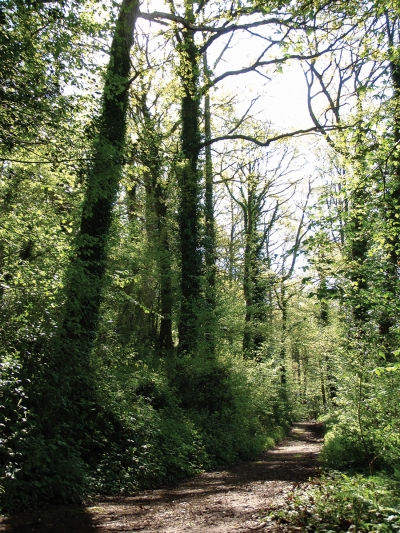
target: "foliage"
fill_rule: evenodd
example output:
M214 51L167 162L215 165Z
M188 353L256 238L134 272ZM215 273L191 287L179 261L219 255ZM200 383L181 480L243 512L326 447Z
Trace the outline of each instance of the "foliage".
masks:
M400 490L399 482L395 481L384 475L367 477L360 475L346 475L335 471L331 471L320 478L313 481L304 487L296 489L287 495L285 509L271 514L269 519L290 525L305 531L332 532L396 532L400 530Z
M116 345L111 352L108 343L96 349L95 364L101 402L120 420L130 437L119 446L111 443L92 477L93 486L100 492L125 493L138 488L151 487L166 481L172 481L210 467L252 457L281 438L288 423L279 416L279 410L276 406L276 390L269 381L274 374L267 364L262 372L255 372L250 363L228 360L220 363L189 359L183 361L181 356L174 359L160 360L148 353L145 361L131 350Z
M59 428L51 432L51 436L45 438L46 432L50 433L48 424L55 421L39 418L34 405L43 394L43 369L36 369L37 375L28 378L18 357L4 357L1 369L1 388L2 452L1 456L2 472L1 484L4 490L1 496L1 507L7 511L19 506L30 506L51 499L66 501L77 499L87 490L86 477L86 467L78 453L76 443L66 440ZM41 392L34 389L41 387ZM31 402L36 394L36 401Z
M0 150L2 154L17 159L21 156L21 150L28 161L32 156L32 149L46 145L48 149L45 160L52 156L57 159L59 155L55 149L54 139L67 134L74 135L70 120L74 112L73 99L64 93L66 84L77 83L76 74L77 70L88 64L79 43L83 35L87 36L99 29L85 12L85 3L80 0L41 2L27 2L16 0L7 0L1 4L0 15L0 48L2 75L0 94L1 109L0 114ZM66 149L72 148L66 145Z
M399 388L399 375L394 364L375 368L356 377L349 375L345 376L341 384L336 401L336 408L327 418L327 430L325 445L322 456L327 465L336 468L352 466L368 466L372 472L376 467L384 467L398 476L399 463L400 459L399 450L399 433L400 421L398 411L397 392Z

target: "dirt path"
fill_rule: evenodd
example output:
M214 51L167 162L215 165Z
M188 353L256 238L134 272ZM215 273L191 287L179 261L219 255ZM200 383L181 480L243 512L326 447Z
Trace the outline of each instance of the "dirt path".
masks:
M142 492L130 498L100 498L86 506L55 506L13 517L0 519L0 531L11 533L108 533L112 532L147 533L251 533L255 531L278 531L278 526L269 526L258 519L269 509L276 509L283 503L285 494L318 472L317 459L322 443L321 427L315 422L302 422L294 425L288 437L275 448L265 452L254 461L239 464L223 470L206 473L179 483L176 487Z

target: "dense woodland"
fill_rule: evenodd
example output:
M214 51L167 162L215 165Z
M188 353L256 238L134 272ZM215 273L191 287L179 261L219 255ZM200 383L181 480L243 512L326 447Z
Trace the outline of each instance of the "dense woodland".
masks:
M0 7L0 311L1 391L0 496L4 512L51 501L77 502L86 494L127 494L175 480L212 467L252 457L281 438L294 419L323 417L327 431L323 456L326 467L349 472L329 479L336 487L356 482L363 512L351 510L358 530L399 531L400 511L394 508L400 475L400 321L400 3L396 0L221 0L97 1L87 0L4 0ZM309 122L304 128L270 121L266 103L271 83L300 67ZM369 530L363 511L375 523ZM299 92L298 79L291 90Z

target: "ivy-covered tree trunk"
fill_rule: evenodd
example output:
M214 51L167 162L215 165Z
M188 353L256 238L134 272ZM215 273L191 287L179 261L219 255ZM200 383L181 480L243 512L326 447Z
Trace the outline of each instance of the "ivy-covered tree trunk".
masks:
M97 472L95 464L108 441L106 436L113 432L122 438L123 432L119 424L96 401L94 378L90 362L91 352L99 318L99 309L106 265L108 236L122 168L130 67L130 53L139 0L123 0L110 49L110 61L106 72L101 114L98 121L98 130L91 157L85 172L86 186L79 231L74 239L69 266L66 273L63 311L58 336L47 337L21 355L21 377L17 383L24 383L23 392L25 418L23 429L16 432L11 466L13 474L5 478L5 492L0 491L0 504L9 509L50 501L76 501L88 490L93 472Z
M330 353L328 349L320 361L321 391L322 395L323 405L327 405L328 401L333 401L336 395L336 380ZM319 275L320 279L319 285L317 289L317 298L319 302L319 325L321 332L330 325L330 310L327 297L329 293L328 283L323 271L317 267L317 271Z
M69 267L66 276L64 316L57 344L42 369L41 391L37 397L37 411L41 418L42 430L45 439L52 442L48 445L51 468L41 475L49 478L46 498L73 498L79 485L83 486L87 462L93 461L92 453L98 433L97 418L100 425L105 423L96 406L95 389L90 361L91 352L97 329L106 264L108 239L123 163L130 67L130 51L133 41L133 34L138 8L138 0L123 0L110 49L110 59L106 73L101 114L98 121L98 132L93 146L92 157L86 170L86 188L79 231L74 240Z
M156 341L157 348L163 353L173 348L172 327L172 319L173 297L170 249L168 230L167 202L165 186L161 180L163 162L160 147L162 139L161 135L157 130L157 126L148 108L145 94L142 100L141 111L143 115L143 131L141 137L141 153L140 158L143 164L150 170L146 183L146 201L147 205L146 220L148 240L153 248L156 260L159 278L161 315L159 332Z
M369 311L371 306L369 298L370 277L368 273L368 255L371 240L370 199L366 178L367 170L366 166L367 154L365 134L362 128L358 128L355 133L355 142L354 165L357 170L357 175L351 186L350 192L346 196L344 207L346 222L343 233L341 233L341 240L349 266L348 277L351 282L351 289L348 293L350 307L353 319L355 337L364 335L367 322L369 321ZM328 294L326 281L324 277L318 289L318 296L321 302ZM359 115L363 116L362 102L358 98L357 103ZM342 168L342 176L344 180L347 172ZM349 185L344 181L345 188Z
M165 191L161 183L157 182L155 189L155 207L157 215L158 232L160 247L159 257L160 279L161 318L158 340L158 346L163 351L168 351L173 348L172 325L173 292L172 285L170 249L167 225L167 209Z
M130 65L130 50L133 43L133 33L139 4L139 0L123 0L110 50L110 58L106 74L103 95L102 110L98 123L98 133L94 143L92 159L87 168L87 183L79 232L75 240L72 258L67 280L65 315L63 326L63 342L69 346L67 350L77 354L82 364L86 365L95 335L99 318L99 309L107 256L107 244L112 218L112 214L121 175L126 126Z
M252 271L254 267L254 232L253 207L253 192L251 187L249 185L247 197L247 209L244 209L244 224L245 240L244 261L243 290L245 301L245 321L243 339L243 353L245 357L250 355L252 348L252 328L253 308L254 304L253 299L253 280Z
M200 140L200 94L198 86L199 80L198 50L194 40L194 33L191 29L185 28L182 33L178 48L180 60L180 75L183 92L183 96L181 104L181 143L182 159L178 172L180 191L179 221L181 252L181 308L179 324L179 351L192 353L197 349L198 327L198 319L200 303L200 290L201 256L199 242L199 221L200 211L199 207L200 193L198 163ZM194 23L193 6L191 0L186 0L185 5L187 22Z
M392 118L393 154L389 182L385 186L386 192L385 197L384 214L386 225L386 239L388 251L387 279L385 289L387 293L391 295L390 301L386 298L386 304L380 320L379 328L385 347L387 361L393 358L392 352L397 346L393 331L398 311L400 250L400 151L399 147L400 139L400 73L399 46L395 45L396 22L391 21L389 13L386 11L386 19L390 72L393 91L392 102Z
M354 301L352 307L352 312L357 329L360 333L368 318L368 309L367 298L369 282L368 277L365 271L365 265L369 248L369 242L366 225L368 224L367 216L365 207L368 203L367 196L364 185L360 183L352 195L348 226L347 239L346 239L349 249L349 257L352 267L349 273L349 278L352 283L353 297Z
M282 283L280 289L280 308L282 315L281 335L280 364L281 364L280 369L282 389L285 399L286 397L287 372L286 363L286 341L288 326L288 300L286 296L286 289L284 283Z
M214 201L213 168L211 146L207 145L205 148L205 234L204 241L205 257L206 279L206 293L207 317L206 332L208 344L207 349L211 357L215 352L215 329L213 325L215 321L216 293L215 295L216 273L216 259L215 236ZM205 139L207 143L211 138L211 119L210 96L207 92L204 102L204 117ZM206 79L209 79L209 73L206 54L204 56L204 70Z
M275 209L269 223L261 230L262 206L265 199L266 189L256 192L257 182L254 176L250 175L248 179L247 198L239 203L242 209L244 218L244 225L245 243L243 273L243 291L245 299L245 322L243 340L243 353L246 358L254 356L265 340L265 328L267 317L268 285L263 278L262 273L264 260L262 250L275 219L277 210Z

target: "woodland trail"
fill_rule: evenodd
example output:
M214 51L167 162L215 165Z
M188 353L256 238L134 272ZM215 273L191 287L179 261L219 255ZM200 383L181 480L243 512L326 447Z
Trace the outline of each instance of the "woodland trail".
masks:
M0 519L0 531L10 533L108 533L112 532L147 533L242 533L282 531L279 525L260 522L259 517L283 505L285 495L318 473L317 459L322 445L321 425L315 422L299 422L293 426L287 438L274 448L263 453L254 461L241 463L222 470L205 473L181 482L173 487L141 492L134 496L125 498L98 498L86 506L50 506L43 509L11 517Z

